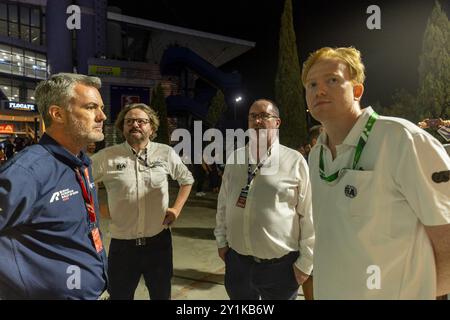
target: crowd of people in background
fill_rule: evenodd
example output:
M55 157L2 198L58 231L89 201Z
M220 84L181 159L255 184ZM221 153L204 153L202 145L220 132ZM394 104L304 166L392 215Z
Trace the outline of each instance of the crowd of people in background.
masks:
M14 136L11 135L4 140L0 142L0 164L2 164L13 157L17 153L21 151L27 147L32 145L37 142L28 136L24 137Z

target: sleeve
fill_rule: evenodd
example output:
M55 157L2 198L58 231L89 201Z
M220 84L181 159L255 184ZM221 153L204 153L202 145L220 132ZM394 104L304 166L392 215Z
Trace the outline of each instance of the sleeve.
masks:
M400 154L394 174L395 181L399 186L408 203L414 211L418 218L424 225L431 226L450 224L450 159L441 143L430 135L424 132L407 134L407 139L400 147Z
M104 152L100 151L91 156L92 164L92 172L93 178L95 183L101 182L104 176L104 167L105 169L104 160Z
M173 149L170 149L169 154L169 173L171 177L179 183L179 185L191 185L194 183L194 179L190 171Z
M39 189L35 178L29 170L16 164L13 164L0 171L0 232L7 229L21 224L27 221L32 215L35 203L38 198L37 193Z
M300 255L294 265L306 274L311 274L313 267L313 251L315 239L312 210L312 203L311 186L309 176L309 172L308 165L301 155L301 159L298 163L298 169L300 176L299 186L298 201L296 208L297 214L299 215L300 231L299 245L300 251Z
M216 239L216 241L218 248L222 248L228 245L226 237L226 206L228 194L228 185L229 175L228 173L229 169L226 165L225 168L219 193L218 198L216 217L216 226L214 230L214 234Z

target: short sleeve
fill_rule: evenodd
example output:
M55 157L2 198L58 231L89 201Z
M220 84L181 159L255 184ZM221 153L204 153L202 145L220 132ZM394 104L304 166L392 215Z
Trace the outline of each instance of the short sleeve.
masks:
M441 143L425 132L409 134L405 142L399 146L399 157L395 173L395 182L399 184L401 191L404 195L420 221L425 225L431 226L447 224L450 223L450 183L449 179L450 169L450 159Z

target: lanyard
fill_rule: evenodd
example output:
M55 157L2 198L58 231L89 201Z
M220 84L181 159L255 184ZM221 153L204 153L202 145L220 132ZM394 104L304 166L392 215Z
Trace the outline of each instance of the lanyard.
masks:
M145 149L145 158L143 158L139 155L138 155L134 149L132 149L133 154L140 160L142 161L145 167L149 167L147 160L148 160L147 155L147 149Z
M90 192L86 186L85 180L85 178L89 185L89 175L88 170L86 167L84 170L84 175L82 172L81 173L79 168L76 168L75 171L77 179L82 191L82 195L85 202L85 205L88 213L89 219L91 223L95 223L96 221L95 207L92 193Z
M249 189L250 184L256 175L270 155L270 148L267 153L267 154L266 158L262 160L258 163L256 168L252 171L250 162L248 165L247 180L247 185L243 188L245 189Z
M363 151L369 136L374 124L379 116L376 112L373 112L369 118L361 135L358 142L355 153L352 169L355 169L360 159L362 152ZM323 155L323 147L322 145L320 150L319 169L319 174L321 179L328 182L332 182L338 178L340 170L328 176L325 175Z

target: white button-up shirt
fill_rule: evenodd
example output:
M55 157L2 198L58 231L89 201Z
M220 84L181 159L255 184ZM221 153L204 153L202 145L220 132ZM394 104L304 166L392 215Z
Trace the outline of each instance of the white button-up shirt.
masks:
M169 175L181 185L188 185L193 184L194 180L189 170L182 162L180 158L170 146L153 142L148 143L146 149L139 152L140 158L145 159L145 151L147 155L147 166L134 154L130 145L125 141L124 143L106 148L92 156L93 166L92 166L95 182L103 182L107 191L109 209L112 221L110 227L112 238L121 239L133 239L153 236L159 233L165 228L163 222L169 202L168 184L167 175Z
M327 145L325 132L320 135L317 144L310 153L309 160L313 197L313 208L316 237L314 253L314 296L318 299L435 299L436 289L436 274L433 250L424 227L450 223L450 182L433 182L433 173L450 170L450 160L441 144L430 135L406 120L381 116L374 124L356 170L345 169L335 182L324 182L319 175L320 146L323 146L325 175L329 176L340 169L351 168L358 141L372 111L370 107L365 109L341 145L336 146L337 155L334 161Z
M235 206L241 191L247 185L248 157L248 148L242 148L235 151L228 160L222 179L222 185L219 193L215 232L218 248L228 245L242 255L249 255L264 259L279 258L292 251L300 251L300 255L295 265L306 274L311 274L314 239L314 232L311 208L311 193L307 163L301 155L296 151L276 143L273 147L270 155L264 165L251 182L245 208ZM230 161L235 157L239 159L245 159L245 164L231 164ZM271 170L263 170L270 166Z

